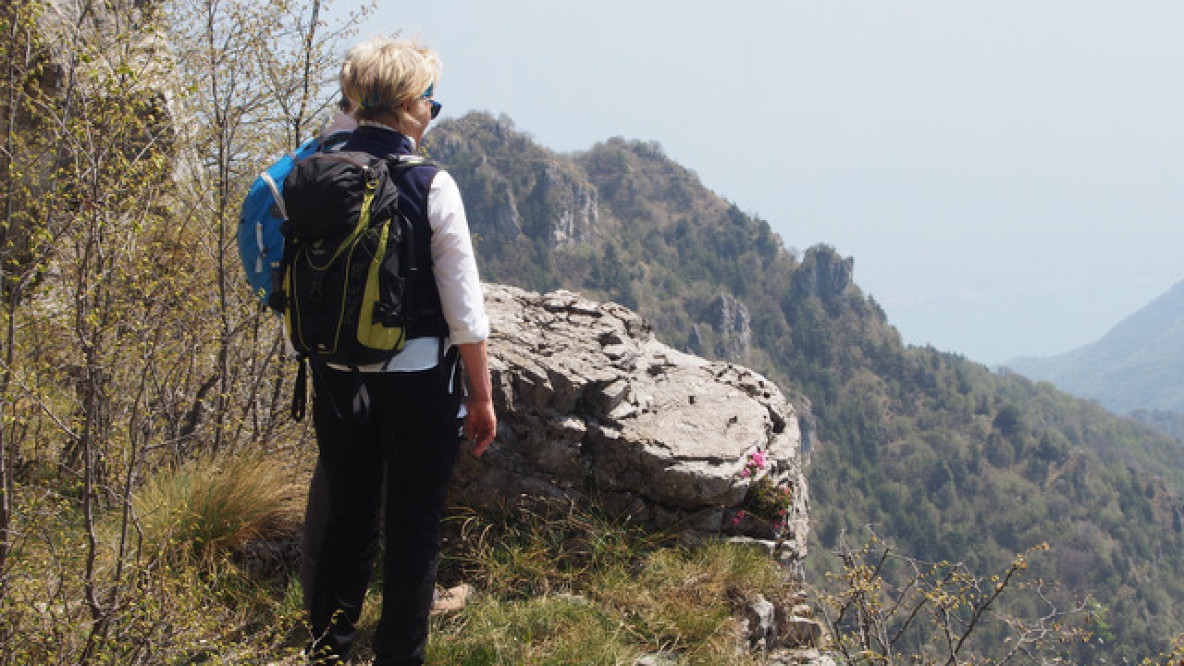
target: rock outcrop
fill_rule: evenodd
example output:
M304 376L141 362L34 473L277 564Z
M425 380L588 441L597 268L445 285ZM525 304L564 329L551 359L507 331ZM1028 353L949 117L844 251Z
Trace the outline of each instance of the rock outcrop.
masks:
M557 163L552 163L536 169L537 184L531 195L533 211L544 219L550 235L551 247L570 247L591 241L597 232L599 211L597 191L575 172Z
M844 292L853 283L854 257L842 258L834 249L824 245L818 245L807 250L801 266L793 275L794 286L800 291L812 297L827 300Z
M459 184L467 204L468 215L475 232L496 243L526 239L544 239L550 248L570 248L593 241L599 231L599 193L572 163L532 145L528 136L514 130L512 122L506 117L495 119L485 113L472 113L463 118L464 130L457 131L456 121L444 121L426 138L426 147L433 160L447 168ZM501 147L493 153L481 152L475 159L473 145L483 144Z
M490 351L496 404L501 421L497 440L482 458L462 457L453 493L458 500L483 507L511 505L525 496L597 501L611 511L651 526L702 532L740 533L781 544L788 559L804 557L807 526L807 491L802 471L800 430L794 409L775 385L750 369L684 354L659 342L644 319L618 304L593 302L568 291L541 295L503 286L487 285L486 300L493 323ZM754 483L786 491L786 516L762 518L747 507Z
M721 292L713 302L712 306L717 334L716 353L723 358L740 362L747 358L751 349L751 317L747 308L743 303L727 292Z
M706 321L693 324L689 331L686 349L693 354L709 356L742 364L748 359L752 346L751 316L745 304L727 292L720 292L710 303L706 311Z

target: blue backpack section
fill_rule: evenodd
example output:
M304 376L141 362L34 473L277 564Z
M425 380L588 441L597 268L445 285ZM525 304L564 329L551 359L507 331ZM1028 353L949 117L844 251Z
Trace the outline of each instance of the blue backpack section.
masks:
M284 180L297 163L317 152L338 149L349 136L349 132L339 132L326 138L316 137L305 142L294 151L283 156L257 177L250 187L242 205L237 238L244 271L253 293L267 305L278 275L284 247L283 225L288 218L282 195Z

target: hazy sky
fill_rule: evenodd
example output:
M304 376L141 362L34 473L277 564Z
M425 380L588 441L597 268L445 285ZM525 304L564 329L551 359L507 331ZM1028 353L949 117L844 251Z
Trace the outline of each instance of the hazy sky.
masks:
M1121 0L746 1L726 3L682 0L506 0L407 2L384 1L358 38L391 33L418 34L441 53L445 70L436 95L452 117L473 109L506 115L544 146L564 152L585 150L613 136L659 142L668 156L696 172L707 188L768 221L786 245L800 250L824 241L855 260L855 281L881 304L908 344L930 344L990 365L1018 355L1054 355L1091 342L1184 277L1184 3L1175 0Z

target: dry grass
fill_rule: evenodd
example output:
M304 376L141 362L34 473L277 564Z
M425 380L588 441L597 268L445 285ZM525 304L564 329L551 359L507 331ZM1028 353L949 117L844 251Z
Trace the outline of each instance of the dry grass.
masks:
M134 504L148 542L159 552L208 566L254 540L266 539L291 532L300 519L298 504L292 500L302 492L290 480L286 469L274 461L258 456L238 454L198 460L178 468L164 470L148 481L136 496Z

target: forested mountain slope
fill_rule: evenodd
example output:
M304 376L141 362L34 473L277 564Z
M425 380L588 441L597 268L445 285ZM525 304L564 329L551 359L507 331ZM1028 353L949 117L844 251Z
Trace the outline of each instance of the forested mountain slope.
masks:
M1184 573L1181 499L1184 453L1179 442L1043 384L1009 374L999 375L960 356L905 346L879 306L852 281L854 261L823 245L795 257L765 223L712 193L693 172L666 158L658 145L612 139L574 155L559 155L546 150L503 118L472 114L440 124L427 138L428 153L456 176L466 200L485 278L538 290L569 288L638 308L670 345L747 364L775 379L800 406L807 432L816 425L810 480L819 568L826 568L824 553L843 534L862 540L867 525L918 558L961 560L983 574L1001 570L1015 553L1045 542L1051 549L1032 560L1032 576L1060 584L1050 597L1062 608L1088 597L1094 640L1074 648L1073 659L1140 658L1165 652L1184 619Z

